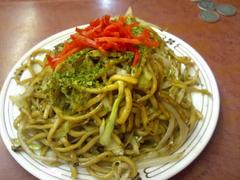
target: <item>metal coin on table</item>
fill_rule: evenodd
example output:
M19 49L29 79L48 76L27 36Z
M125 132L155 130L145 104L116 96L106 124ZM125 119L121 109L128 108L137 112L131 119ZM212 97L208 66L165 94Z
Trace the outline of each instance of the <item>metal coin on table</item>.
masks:
M225 4L221 4L216 6L216 11L220 14L221 14L225 16L231 16L235 15L237 11L236 7L235 7L231 5Z
M202 10L215 10L216 8L216 4L214 2L207 0L203 0L205 1L201 1L198 3L198 7Z
M205 11L201 11L199 15L200 19L202 19L204 21L212 23L217 22L220 18L219 13L218 15L215 11L207 10L203 10Z

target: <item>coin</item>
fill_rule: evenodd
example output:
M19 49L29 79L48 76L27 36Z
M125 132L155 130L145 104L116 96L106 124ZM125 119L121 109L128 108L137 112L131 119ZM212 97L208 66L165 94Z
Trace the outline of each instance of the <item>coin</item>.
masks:
M237 11L236 7L233 6L228 4L221 4L216 6L216 11L220 14L224 15L225 16L231 16L235 15Z
M201 11L199 15L200 19L202 19L204 21L212 23L217 22L220 18L219 14L213 11L209 10L203 10L205 11Z
M216 6L217 5L213 2L208 0L203 0L205 1L201 1L198 3L198 7L202 10L215 10Z

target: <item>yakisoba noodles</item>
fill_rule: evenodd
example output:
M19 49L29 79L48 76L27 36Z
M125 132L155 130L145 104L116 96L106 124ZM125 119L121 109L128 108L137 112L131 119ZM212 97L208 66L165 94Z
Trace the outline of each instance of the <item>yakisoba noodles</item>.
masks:
M91 22L86 29L80 29L66 41L58 45L52 50L39 49L33 52L26 63L16 70L15 77L16 82L25 88L24 94L11 97L21 112L14 122L14 126L17 131L17 138L13 140L13 150L23 150L32 157L45 163L54 166L66 164L70 166L73 179L77 177L78 166L85 167L91 175L101 179L131 179L137 176L137 169L166 163L175 160L180 157L182 153L174 153L185 141L198 120L201 120L201 113L193 106L191 92L196 92L208 94L207 90L197 88L199 77L194 63L190 58L176 56L161 38L145 23L139 23L137 18L127 16L113 17L106 16ZM29 71L30 77L23 79L22 74ZM40 70L34 66L41 66ZM44 61L39 59L44 56Z

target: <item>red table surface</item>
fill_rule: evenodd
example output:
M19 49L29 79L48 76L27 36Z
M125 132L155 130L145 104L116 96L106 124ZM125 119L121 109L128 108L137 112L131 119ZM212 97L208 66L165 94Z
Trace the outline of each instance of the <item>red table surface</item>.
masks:
M240 179L240 90L240 11L235 17L225 17L221 16L221 20L216 23L208 23L201 21L198 17L199 10L196 4L188 0L118 0L74 0L41 0L37 1L23 0L6 1L2 0L0 3L0 84L1 88L9 71L25 52L37 43L51 35L68 28L87 23L92 19L107 14L116 15L123 14L129 6L132 6L135 15L154 24L158 25L163 28L167 28L169 32L181 38L187 42L201 54L210 66L216 77L220 91L221 103L221 108L218 125L214 134L210 142L200 156L184 170L171 179L203 179L234 180ZM10 180L19 179L29 180L35 178L22 168L10 155L7 151L1 139L0 142L0 179L6 179ZM240 0L218 0L219 3L229 3L237 7L238 11L240 10Z

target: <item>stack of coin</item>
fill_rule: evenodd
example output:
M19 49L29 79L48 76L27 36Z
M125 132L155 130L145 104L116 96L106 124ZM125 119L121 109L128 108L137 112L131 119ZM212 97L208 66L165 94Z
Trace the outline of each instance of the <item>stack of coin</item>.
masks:
M210 23L216 22L220 19L220 15L227 16L233 16L236 14L237 10L233 5L227 4L217 4L211 0L192 0L193 2L197 2L197 4L200 10L199 17L202 20L208 22L212 22Z

